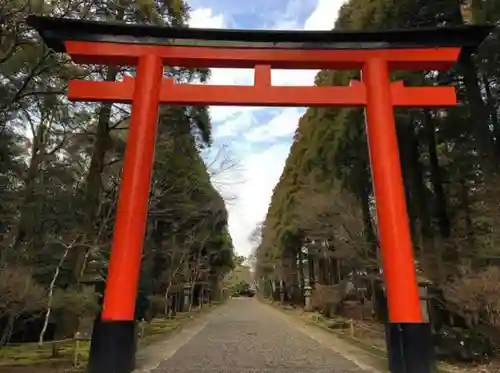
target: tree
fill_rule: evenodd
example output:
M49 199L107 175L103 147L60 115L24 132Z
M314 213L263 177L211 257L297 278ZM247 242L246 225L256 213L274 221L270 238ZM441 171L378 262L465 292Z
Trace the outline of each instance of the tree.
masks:
M244 265L244 264L247 259L245 256L237 255L234 257L234 261L237 266L240 266Z

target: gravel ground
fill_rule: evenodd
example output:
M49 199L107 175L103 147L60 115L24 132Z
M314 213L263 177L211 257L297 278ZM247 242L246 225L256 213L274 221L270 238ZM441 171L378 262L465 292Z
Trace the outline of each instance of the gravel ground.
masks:
M350 361L290 326L278 315L266 306L253 299L234 299L210 316L210 320L204 329L196 335L170 358L160 364L153 372L158 373L269 373L360 373L365 372Z

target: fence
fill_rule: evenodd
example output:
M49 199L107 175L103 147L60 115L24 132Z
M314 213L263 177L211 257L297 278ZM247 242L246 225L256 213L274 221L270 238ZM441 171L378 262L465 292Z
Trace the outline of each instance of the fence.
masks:
M336 320L327 319L319 314L314 314L312 317L312 321L317 324L321 324L325 327L343 336L345 336L374 349L381 352L386 352L385 331L383 326L378 324L372 324L351 319L345 320L340 319Z
M51 340L45 341L41 344L35 343L10 344L0 348L0 358L3 364L27 364L32 363L32 360L37 360L44 361L45 359L53 361L58 358L65 361L71 360L71 364L73 368L79 368L84 364L88 356L89 347L91 338L87 335L76 333L73 338L69 338L58 340ZM141 320L138 324L137 333L139 340L144 339L147 335L147 323ZM155 336L155 333L150 334Z

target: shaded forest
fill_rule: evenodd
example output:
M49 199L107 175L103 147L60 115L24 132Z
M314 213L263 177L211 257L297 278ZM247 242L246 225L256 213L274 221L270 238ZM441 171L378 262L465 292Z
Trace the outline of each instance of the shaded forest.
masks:
M459 104L451 109L412 109L396 111L397 132L415 259L426 311L436 335L455 333L457 343L467 338L481 341L481 356L492 353L500 344L500 260L500 232L497 225L500 215L500 51L499 32L494 32L482 45L477 54L464 53L455 68L445 74L432 71L395 73L393 77L410 85L450 84L456 86ZM284 170L274 191L267 216L254 233L260 238L254 254L259 287L269 296L296 305L304 305L304 287L311 282L314 308L329 316L340 315L361 320L388 321L381 268L374 199L370 171L363 110L355 108L309 108L300 120ZM491 23L498 24L500 17L500 0L387 0L351 0L342 6L334 28L346 30L378 30L399 28ZM359 79L359 72L320 71L316 78L315 85L347 85L351 79Z
M37 33L27 27L25 20L28 14L185 27L189 19L189 7L181 0L154 1L150 0L10 0L0 2L0 305L0 346L20 342L35 342L72 337L76 332L88 332L99 307L100 289L106 278L123 159L130 117L130 107L126 105L83 103L69 103L65 95L68 79L82 79L116 81L135 72L127 67L75 66L66 55L57 55L46 48ZM212 145L211 124L207 108L161 106L147 228L144 245L139 294L136 310L136 318L150 320L155 316L168 316L182 304L186 286L191 288L191 304L200 303L201 294L217 296L222 278L234 267L233 245L227 229L227 213L224 201L212 184L209 176L218 170L208 170L200 153ZM166 68L165 75L182 82L207 81L210 71Z

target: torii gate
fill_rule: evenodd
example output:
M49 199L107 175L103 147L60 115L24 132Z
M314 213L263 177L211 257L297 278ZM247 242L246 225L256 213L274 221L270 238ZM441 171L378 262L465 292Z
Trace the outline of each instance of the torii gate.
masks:
M117 82L70 81L68 95L72 101L95 101L132 103L132 114L124 162L117 214L102 315L103 327L100 356L93 358L99 363L90 368L91 373L130 373L134 351L134 315L144 233L145 229L159 104L198 105L313 106L357 106L366 108L366 123L384 275L390 319L388 338L389 364L392 373L430 373L434 368L430 328L423 320L420 304L400 163L393 107L443 107L456 105L455 89L451 87L407 87L400 81L391 83L390 72L398 70L447 70L455 64L463 48L475 49L492 30L490 26L468 26L451 28L395 30L379 32L329 31L323 32L191 29L95 22L30 16L27 23L36 28L48 46L57 52L67 52L78 64L125 65L136 66L136 77ZM218 86L176 84L173 79L164 77L164 65L192 68L253 68L255 73L253 86ZM280 87L271 85L271 73L272 69L307 69L362 70L362 82L354 81L348 86L310 87Z

